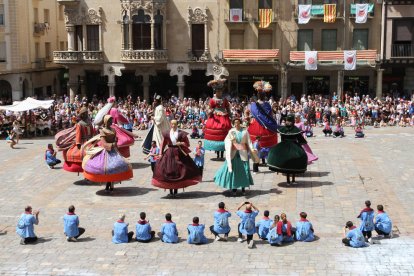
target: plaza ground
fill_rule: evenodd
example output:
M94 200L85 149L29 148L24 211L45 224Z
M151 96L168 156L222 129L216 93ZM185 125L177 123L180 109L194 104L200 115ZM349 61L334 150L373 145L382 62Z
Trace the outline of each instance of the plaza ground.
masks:
M167 192L151 186L151 170L140 149L140 141L131 148L131 160L134 170L134 178L116 186L114 194L109 196L104 193L104 186L83 183L83 177L63 171L60 167L54 170L49 170L44 161L44 153L47 144L54 141L50 138L22 140L17 149L11 150L4 140L0 145L0 231L0 274L11 275L27 274L46 275L158 275L162 274L191 275L266 275L303 275L307 274L328 275L408 275L414 273L414 169L413 164L414 128L390 128L378 129L367 128L365 139L354 139L350 128L345 129L348 136L342 139L322 136L320 128L315 130L317 137L308 140L313 150L321 158L316 163L308 167L308 172L297 178L299 185L294 187L286 186L284 176L273 173L261 166L261 172L253 176L255 183L245 196L233 197L214 184L213 175L224 162L210 161L215 153L207 153L204 177L204 182L180 192L179 197L175 199L166 198ZM286 212L291 223L297 222L299 212L307 211L309 220L313 223L318 239L311 243L296 243L280 247L271 247L265 242L257 241L254 249L248 249L246 243L236 243L238 219L234 212L239 204L247 200L252 201L262 212L268 208L272 216ZM341 244L343 226L347 220L358 222L356 217L368 198L374 205L383 204L393 221L395 238L382 240L380 244L376 244L360 249L347 248ZM112 244L110 233L113 224L120 213L126 213L126 221L130 223L129 231L135 231L135 224L141 211L146 212L154 231L159 231L165 213L171 212L177 225L181 239L179 244L164 244L158 240L148 244L133 243L118 245ZM213 223L213 214L219 201L224 201L233 215L230 220L232 229L229 242L214 242L211 233L205 231L210 242L206 245L196 246L187 244L186 226L191 222L193 216L200 216L200 222L209 226ZM40 223L34 230L41 239L37 244L22 246L15 231L17 220L27 203L40 210ZM82 226L87 231L77 243L68 243L64 237L62 218L70 204L74 204ZM196 140L191 140L192 145L196 145Z

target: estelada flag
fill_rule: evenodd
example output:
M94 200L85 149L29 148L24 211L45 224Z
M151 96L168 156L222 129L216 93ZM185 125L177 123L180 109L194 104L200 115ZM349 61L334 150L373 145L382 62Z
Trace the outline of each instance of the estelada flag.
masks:
M334 23L336 19L336 4L324 4L324 22L327 23Z
M260 25L259 23L259 28L268 28L270 24L272 21L272 9L259 9L259 19Z

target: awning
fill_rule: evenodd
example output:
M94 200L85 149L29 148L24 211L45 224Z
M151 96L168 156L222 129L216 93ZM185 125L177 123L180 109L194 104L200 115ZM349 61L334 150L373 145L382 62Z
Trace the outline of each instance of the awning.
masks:
M0 106L0 110L7 110L15 112L21 112L36 109L49 109L53 104L54 100L50 100L42 101L34 99L30 97L28 97L28 98L24 100L19 102L17 101L12 104L13 105L4 106Z
M244 61L274 61L278 59L279 51L278 49L272 49L260 50L256 49L242 50L235 50L231 49L233 50L223 50L223 58L227 60Z

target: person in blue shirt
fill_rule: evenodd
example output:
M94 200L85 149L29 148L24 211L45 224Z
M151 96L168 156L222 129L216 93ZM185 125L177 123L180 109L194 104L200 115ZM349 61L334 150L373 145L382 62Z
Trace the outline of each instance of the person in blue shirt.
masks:
M229 233L231 229L229 225L229 223L228 218L231 217L231 213L226 209L225 204L224 202L220 202L218 205L218 209L214 214L214 225L210 226L210 229L211 233L215 235L215 240L218 241L222 240L227 241ZM220 234L224 234L224 238L220 237Z
M25 212L21 215L17 224L16 231L16 232L21 238L20 244L24 245L27 244L36 242L38 238L37 237L34 232L34 225L38 225L39 221L38 214L39 216L39 211L34 211L33 213L31 206L26 206L25 208Z
M160 155L160 151L159 147L157 147L156 141L152 141L151 144L151 148L149 154L144 158L145 160L148 159L151 165L152 172L154 172L155 167Z
M269 229L269 231L266 238L271 246L277 246L282 244L283 238L283 234L279 235L277 230L277 226L280 220L280 216L275 214L274 219Z
M205 150L202 146L202 140L198 141L198 145L197 146L194 150L194 152L195 156L194 161L196 165L199 169L201 174L201 176L203 176L204 160Z
M375 219L375 230L379 236L383 236L387 238L392 238L392 222L388 215L384 210L383 205L377 205L378 214L377 215Z
M75 207L71 204L68 209L68 213L64 215L63 219L64 223L64 232L67 238L67 241L72 241L76 242L79 237L85 232L84 228L79 227L79 218L75 213Z
M119 218L114 224L112 232L112 242L116 244L125 243L132 241L132 238L134 233L133 231L129 232L128 233L128 228L129 224L124 222L125 218L125 216L123 213Z
M170 213L165 214L166 222L162 225L160 234L161 236L161 240L166 243L178 243L178 232L176 226L176 224L172 221L172 217Z
M254 245L253 236L256 231L255 224L255 219L256 217L259 213L259 211L252 203L248 202L244 202L238 207L237 211L238 210L236 214L241 218L241 222L238 225L238 240L239 242L243 242L243 234L246 235L247 240L247 244L249 248L253 248ZM245 210L244 211L240 211L240 209L244 206L245 206ZM252 209L253 207L254 211Z
M147 243L151 241L154 237L155 235L155 231L152 231L151 228L149 221L146 220L146 213L141 211L140 216L140 221L139 219L136 225L136 239L138 242Z
M372 239L371 241L372 232L374 229L374 222L373 222L375 214L374 215L374 211L371 207L371 203L368 199L365 203L366 207L361 211L357 218L361 220L360 230L361 230L364 236L366 241L371 243Z
M314 230L312 225L307 219L307 213L305 212L301 212L300 215L300 219L296 224L296 232L295 237L297 241L311 242L315 239L314 234Z
M351 221L347 221L344 231L344 238L342 239L343 245L344 243L347 247L348 246L356 248L365 247L366 245L364 237L362 232L359 228L355 227ZM349 230L348 232L346 231Z
M48 144L48 148L45 153L45 159L47 164L50 169L53 169L55 165L56 165L62 162L58 159L56 157L56 153L53 148L53 146L52 144Z
M190 244L195 244L199 245L202 244L206 244L208 241L204 234L205 226L204 224L199 224L199 220L198 216L193 218L193 223L188 225L187 229L188 231L188 237L187 242Z
M256 230L258 235L260 239L265 240L267 240L267 234L269 233L270 227L271 226L273 222L269 217L269 212L270 211L266 210L264 212L264 217L256 223Z

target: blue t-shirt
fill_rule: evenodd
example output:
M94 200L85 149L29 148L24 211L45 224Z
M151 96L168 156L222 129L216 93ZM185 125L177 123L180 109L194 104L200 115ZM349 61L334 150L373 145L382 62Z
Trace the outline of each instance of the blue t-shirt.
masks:
M392 229L392 222L386 212L380 212L376 217L375 228L383 232L388 234L391 233Z
M177 225L173 222L167 222L163 224L161 230L162 237L162 241L168 243L177 243L178 241L178 232L176 226Z
M124 222L117 221L116 223L115 221L113 228L114 234L112 238L112 242L116 244L123 243L128 243L128 224L127 224Z
M362 212L361 213L359 217L361 220L360 230L363 231L373 231L374 229L374 224L373 222L375 214L374 215L374 210L370 211L366 211Z
M298 241L302 241L309 242L314 240L314 234L312 230L313 229L312 224L308 221L298 221L296 225L296 238Z
M35 216L31 214L24 213L21 216L16 227L16 232L21 238L36 237L35 233L34 232L34 224L38 224L38 222Z
M225 212L221 212L217 211L214 214L214 231L218 233L219 234L225 234L229 233L231 228L230 228L228 220L229 217L231 217L231 213L226 211Z
M187 241L190 244L203 244L207 243L207 239L204 234L205 225L201 224L197 225L191 224L187 227L189 233Z
M236 214L241 218L241 222L240 224L239 231L243 234L248 235L252 235L256 232L255 225L255 219L256 217L259 213L259 211L257 211L247 212L238 210Z
M346 237L349 239L350 239L350 243L351 247L356 247L354 248L362 247L366 246L365 241L365 239L361 230L357 228L354 228L347 233Z
M267 238L266 237L269 232L269 229L272 224L273 224L273 220L272 220L268 218L264 218L262 219L256 223L256 227L258 231L259 236L263 238Z
M77 215L75 214L67 213L69 214L65 214L63 219L64 221L64 233L65 233L67 237L75 237L79 235L79 228L78 230L79 223L79 219Z
M196 165L197 166L199 167L204 166L204 159L205 151L203 147L202 146L200 150L200 154L199 156L195 155L194 161ZM197 146L194 150L194 154L198 153L197 152Z

